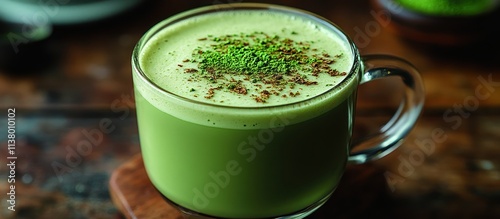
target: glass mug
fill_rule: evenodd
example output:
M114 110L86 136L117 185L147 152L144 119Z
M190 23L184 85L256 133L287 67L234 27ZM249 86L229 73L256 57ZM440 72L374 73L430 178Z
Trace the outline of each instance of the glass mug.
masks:
M413 127L421 111L424 99L423 86L417 70L409 63L396 57L379 55L361 57L353 42L334 24L319 16L303 10L276 5L249 3L237 3L202 7L175 15L157 24L147 31L137 44L132 55L133 76L141 150L148 176L155 187L166 200L178 207L186 218L304 218L325 203L337 186L348 163L359 164L385 156L398 146ZM256 107L246 107L211 104L182 96L161 87L143 70L148 62L144 61L143 54L146 47L159 32L180 22L201 16L224 12L237 12L242 10L263 11L305 19L320 25L347 45L347 52L352 55L349 61L350 70L342 81L325 92L299 102L279 105ZM361 84L377 79L398 75L405 86L404 94L399 109L388 123L375 135L356 145L351 144L357 88ZM366 149L352 153L352 148L360 145Z

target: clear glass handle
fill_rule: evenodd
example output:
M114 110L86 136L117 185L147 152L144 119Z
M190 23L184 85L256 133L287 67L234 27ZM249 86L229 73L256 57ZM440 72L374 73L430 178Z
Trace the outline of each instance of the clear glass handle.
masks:
M362 76L361 80L361 84L377 79L395 76L400 77L405 86L404 95L398 109L393 117L373 136L360 142L355 143L352 148L359 147L368 148L349 154L349 163L360 164L383 157L398 147L414 126L421 112L424 101L424 93L422 80L416 68L411 64L406 61L396 57L385 55L369 55L362 58L366 71Z

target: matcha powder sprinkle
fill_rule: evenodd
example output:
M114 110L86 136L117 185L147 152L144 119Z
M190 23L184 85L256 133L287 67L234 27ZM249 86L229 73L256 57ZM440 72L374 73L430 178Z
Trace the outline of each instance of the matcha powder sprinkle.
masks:
M256 32L249 34L244 33L220 36L208 36L197 40L206 41L209 46L196 48L192 53L192 57L183 61L196 63L198 68L185 68L183 72L191 74L190 80L207 80L213 85L204 98L212 98L217 92L222 91L234 92L241 95L247 95L248 91L244 82L251 83L260 89L250 96L257 102L266 102L272 95L284 98L300 95L299 91L287 94L283 91L286 87L293 88L296 84L311 85L316 85L315 76L322 74L328 74L332 76L345 75L346 73L335 70L330 67L342 54L332 56L311 47L312 42L297 42L288 38L282 38L276 35L272 36L262 32ZM295 31L290 34L299 34Z

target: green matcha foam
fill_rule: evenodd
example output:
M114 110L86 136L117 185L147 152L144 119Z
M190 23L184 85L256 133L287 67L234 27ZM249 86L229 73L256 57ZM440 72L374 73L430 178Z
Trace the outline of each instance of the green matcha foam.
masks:
M204 79L196 78L196 74L200 74L199 63L185 60L194 60L194 54L200 50L208 51L214 43L213 38L219 36L248 35L258 33L298 42L302 45L307 44L307 55L313 58L312 54L336 57L334 62L327 65L337 72L350 72L354 58L354 52L342 35L325 23L314 19L282 12L270 11L241 10L239 11L221 11L207 15L200 15L173 23L174 18L168 19L157 25L145 35L138 45L138 58L134 57L134 71L138 71L136 64L139 64L142 72L161 89L150 86L149 82L138 74L134 74L134 81L136 89L146 100L162 111L188 121L205 125L228 128L261 128L284 125L273 122L277 117L293 118L293 123L303 121L328 111L347 98L356 88L358 78L350 74L332 76L327 74L313 75L311 69L297 67L297 73L314 82L315 84L290 83L277 89L267 84L255 83L250 80L245 80L246 74L225 76L225 83L230 80L242 82L245 87L245 94L227 91L225 84L213 83ZM264 90L274 90L265 101L257 101ZM217 88L212 96L206 95ZM194 68L193 72L186 73Z

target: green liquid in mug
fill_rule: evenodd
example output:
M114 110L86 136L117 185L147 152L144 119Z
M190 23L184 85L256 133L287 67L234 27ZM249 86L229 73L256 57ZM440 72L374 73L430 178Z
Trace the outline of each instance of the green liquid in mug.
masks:
M267 218L292 214L305 208L328 196L338 184L345 167L349 150L359 69L353 69L354 52L343 36L316 20L298 15L275 11L263 11L241 10L237 11L224 11L197 16L172 24L152 35L142 47L138 60L144 74L157 85L172 94L165 95L134 74L137 112L142 154L148 175L154 185L166 198L187 209L216 217L235 218ZM329 66L339 72L353 72L346 75L331 76L326 74L315 76L299 67L297 72L316 82L309 85L290 82L280 90L255 81L245 80L244 75L230 75L245 84L248 93L244 94L221 88L210 98L206 95L213 86L221 86L233 81L229 79L222 79L215 82L192 76L199 73L185 70L199 68L199 62L189 62L200 48L209 50L210 46L217 43L204 38L228 35L247 36L253 33L261 33L308 44L310 57L316 54L337 58ZM280 95L272 95L262 102L254 98L262 93L262 89L275 90ZM295 92L301 95L288 95Z

